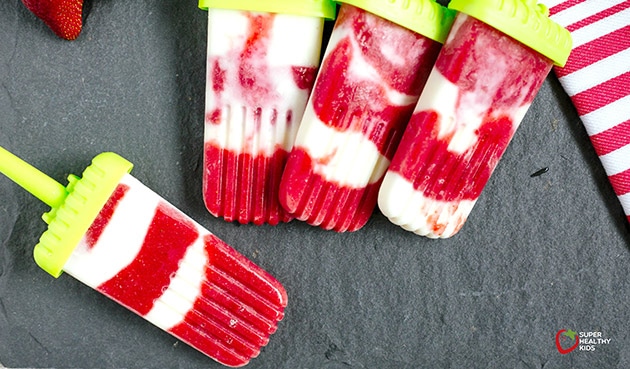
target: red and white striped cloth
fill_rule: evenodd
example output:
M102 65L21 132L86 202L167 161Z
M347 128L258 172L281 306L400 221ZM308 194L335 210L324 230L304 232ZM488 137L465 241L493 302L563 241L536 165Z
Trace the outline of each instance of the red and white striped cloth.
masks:
M573 40L573 50L565 67L554 69L563 87L572 100L600 159L612 185L621 202L628 220L630 223L630 0L540 0L549 8L551 18L571 32Z

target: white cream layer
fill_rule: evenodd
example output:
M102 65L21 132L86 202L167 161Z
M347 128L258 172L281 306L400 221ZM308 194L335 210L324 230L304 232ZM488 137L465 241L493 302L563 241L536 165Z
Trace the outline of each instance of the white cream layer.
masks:
M195 301L201 294L202 283L205 278L205 270L208 260L205 251L203 233L197 240L186 252L178 270L171 280L168 287L160 297L154 303L153 307L145 317L148 321L165 330L169 330L181 322L185 316L193 307Z
M397 173L387 172L379 193L378 205L381 210L393 223L417 234L433 238L447 238L456 233L467 218L477 200L468 200L449 202L440 201L425 197L421 191L415 190L412 183ZM480 93L462 91L434 68L431 73L414 112L425 111L434 111L438 113L438 139L449 140L448 151L461 156L478 142L477 130L481 127L485 115L492 105L492 99L479 97ZM531 104L526 104L509 111L498 111L497 113L512 118L514 132L517 128ZM445 226L438 233L433 230L435 224Z
M271 37L265 62L270 66L296 66L316 65L320 55L324 20L320 18L285 14L275 14ZM247 38L249 26L249 20L245 12L226 9L209 9L208 14L208 56L227 56L234 50L242 50L243 45Z
M387 171L379 192L378 205L382 213L393 223L400 226L404 229L429 238L448 238L455 234L462 226L477 200L466 200L451 202L439 201L425 197L422 192L414 189L413 184L396 172ZM435 229L439 229L436 233Z
M209 142L238 154L243 153L271 156L279 146L287 151L291 149L310 91L298 88L293 77L293 66L318 66L323 32L323 20L319 18L280 14L275 15L265 58L255 61L265 65L268 69L272 86L271 94L253 103L244 98L239 81L239 60L230 60L243 49L249 33L249 20L245 13L233 10L211 9L208 13L208 60L222 59L221 67L225 70L225 89L218 98L212 89L212 66L208 65L208 77L206 92L206 113L210 113L217 108L225 110L225 114L219 124L205 122L205 142ZM288 113L292 118L287 122ZM261 117L256 117L259 110Z
M232 104L223 107L226 118L219 124L205 123L204 141L215 145L220 148L226 149L238 154L248 153L253 156L262 155L271 157L277 149L281 148L289 152L293 146L299 125L298 121L294 115L291 123L280 122L272 123L271 117L274 113L273 109L263 109L261 118L258 122L253 111L245 106ZM296 104L292 110L299 120L303 113L303 109ZM285 118L289 109L278 113L278 120L281 113Z
M129 189L118 204L113 216L94 246L90 250L84 238L79 244L63 268L66 272L90 287L95 288L108 281L133 262L141 248L159 203L170 207L184 216L183 214L131 175L125 175L120 183L129 186ZM205 276L205 267L208 261L204 247L204 236L210 233L195 222L188 218L197 229L199 236L193 245L189 247L177 271L161 297L155 301L152 309L144 318L162 329L168 330L182 321L186 313L192 309L195 300L201 293L201 284ZM152 278L149 274L146 278Z
M361 130L363 122L359 121L351 123L347 130L341 131L323 123L313 109L312 97L308 104L295 141L295 146L307 152L313 160L314 165L313 170L328 181L337 183L341 186L356 188L362 188L379 180L384 174L390 163L388 159L381 154L374 142L364 135ZM412 104L417 100L417 96L411 96L400 92L392 88L381 78L380 74L362 55L360 48L352 34L352 28L338 26L333 33L326 52L325 58L336 48L340 41L349 38L352 42L353 51L350 66L347 71L347 78L351 81L368 81L379 84L383 88L389 106L406 106ZM384 54L397 58L392 52ZM376 111L380 107L370 107Z
M119 202L114 214L94 246L91 249L84 238L75 249L64 266L64 271L91 287L95 288L111 279L132 262L139 253L150 225L151 225L160 197L130 175L125 175L120 183L129 186L129 190Z
M478 139L477 131L481 126L486 113L492 106L492 99L479 92L474 91L460 91L459 87L450 81L435 68L431 72L414 112L427 111L436 111L438 115L439 132L437 138L442 140L452 135L448 147L449 151L458 154L463 154L477 143ZM496 115L509 116L513 123L513 131L515 131L527 112L531 104L525 104L510 110L496 111ZM494 83L500 83L497 79ZM482 89L481 85L476 88Z
M388 159L380 153L375 144L360 132L351 130L345 131L340 131L321 122L317 117L310 103L307 108L297 136L295 146L307 152L312 159L314 172L323 177L326 181L336 183L341 186L353 188L362 188L379 180L387 169L390 163Z

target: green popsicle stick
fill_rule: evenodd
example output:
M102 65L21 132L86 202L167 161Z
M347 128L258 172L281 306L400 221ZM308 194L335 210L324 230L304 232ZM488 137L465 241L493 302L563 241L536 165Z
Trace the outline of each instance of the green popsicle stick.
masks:
M2 173L29 192L42 201L53 208L59 207L64 201L68 194L64 186L26 162L0 146L0 173Z

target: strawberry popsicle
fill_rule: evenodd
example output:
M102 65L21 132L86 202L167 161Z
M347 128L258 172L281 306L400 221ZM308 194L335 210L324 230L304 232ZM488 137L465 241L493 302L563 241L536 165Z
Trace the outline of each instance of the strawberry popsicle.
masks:
M366 224L376 205L378 188L433 65L450 26L453 16L451 12L432 0L397 1L367 0L342 1L338 17L292 150L283 173L280 190L280 201L284 208L297 218L310 224L340 232L357 230Z
M287 299L286 291L278 281L160 197L128 173L133 165L114 153L105 153L96 157L80 178L71 175L66 188L0 147L0 170L53 208L43 216L49 226L33 253L39 266L56 278L64 271L222 364L235 367L244 365L257 356L282 318Z
M464 223L553 64L564 64L572 47L569 33L549 19L546 7L529 0L508 0L500 3L494 0L451 0L449 7L459 11L452 28L425 87L380 189L378 203L381 210L392 222L412 232L433 238L447 238L457 233Z
M273 225L293 219L278 203L278 191L280 178L313 85L320 58L324 19L334 18L336 11L335 3L329 0L200 0L199 7L208 10L208 35L206 105L204 143L203 195L206 206L210 213L227 221L260 224L267 223Z

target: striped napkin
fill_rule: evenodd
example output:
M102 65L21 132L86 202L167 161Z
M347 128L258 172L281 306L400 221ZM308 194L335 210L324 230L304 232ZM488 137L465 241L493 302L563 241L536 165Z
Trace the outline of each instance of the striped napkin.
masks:
M541 0L550 9L550 18L571 31L573 42L573 50L565 67L554 69L560 82L574 104L613 187L620 200L628 220L630 223L630 0Z

